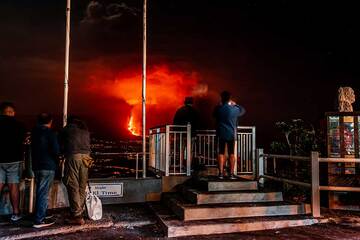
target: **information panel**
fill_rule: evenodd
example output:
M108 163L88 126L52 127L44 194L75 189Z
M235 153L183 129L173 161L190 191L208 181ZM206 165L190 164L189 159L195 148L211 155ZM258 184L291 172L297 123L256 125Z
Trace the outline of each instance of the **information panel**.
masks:
M91 191L96 195L101 198L112 197L123 197L123 183L118 182L116 183L90 183Z

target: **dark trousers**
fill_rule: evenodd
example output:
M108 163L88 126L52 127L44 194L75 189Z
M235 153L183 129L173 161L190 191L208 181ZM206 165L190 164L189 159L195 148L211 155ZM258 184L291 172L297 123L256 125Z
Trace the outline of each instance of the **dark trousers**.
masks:
M65 163L64 176L63 180L65 185L67 189L70 208L71 214L74 217L81 217L83 213L84 209L86 194L85 192L87 184L88 178L88 168L84 164L82 160L84 156L87 156L87 154L74 154L67 157Z
M51 184L52 185L54 178L55 175L55 171L49 170L37 170L35 171L34 172L35 176L36 188L36 195L35 212L35 216L34 220L35 224L38 224L42 222L46 216L46 212L48 207L48 195Z

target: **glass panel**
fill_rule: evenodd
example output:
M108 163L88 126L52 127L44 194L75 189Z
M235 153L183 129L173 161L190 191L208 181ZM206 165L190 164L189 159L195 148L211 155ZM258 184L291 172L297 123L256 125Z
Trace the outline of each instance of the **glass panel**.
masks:
M354 157L355 152L354 139L354 117L352 117L346 116L348 117L344 117L344 143L345 155L349 155L352 157Z
M355 158L355 141L354 136L355 138L354 131L354 117L350 116L346 116L345 118L344 116L344 144L345 156L343 157ZM345 163L345 174L355 174L355 163Z
M341 153L340 148L340 132L339 117L337 116L332 116L328 117L328 149L329 157L340 157Z

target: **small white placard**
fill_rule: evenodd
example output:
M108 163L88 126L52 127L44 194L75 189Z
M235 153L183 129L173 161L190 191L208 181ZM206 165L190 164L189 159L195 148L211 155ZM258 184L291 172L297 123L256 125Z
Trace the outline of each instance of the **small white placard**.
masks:
M103 198L108 197L123 197L123 183L90 183L91 191L96 195L99 197Z

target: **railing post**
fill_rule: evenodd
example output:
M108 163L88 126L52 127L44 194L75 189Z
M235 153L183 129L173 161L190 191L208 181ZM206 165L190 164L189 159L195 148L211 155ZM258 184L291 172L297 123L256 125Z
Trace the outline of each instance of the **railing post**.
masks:
M136 174L136 179L138 179L138 167L139 153L137 153L136 156L136 172L135 170Z
M143 172L142 177L145 178L146 178L146 171L147 167L146 162L146 153L143 157Z
M320 217L320 197L319 178L319 153L317 152L311 152L311 186L312 192L311 197L312 195L312 202L311 200L312 206L312 213L313 217Z
M190 176L191 174L191 161L192 156L191 141L191 125L189 124L187 124L187 157L186 155L187 159L187 176Z
M33 176L31 179L30 177L30 185L29 194L30 192L29 197L29 213L33 213L34 207L34 198L35 184L35 180Z
M165 142L165 176L169 176L169 172L170 162L169 163L170 157L170 126L168 125L166 125Z
M255 157L256 159L256 128L254 127L252 127L252 154L251 152L252 156L252 165L253 177L255 180L256 176L256 165L257 163Z
M238 152L240 148L238 146L239 142L238 140L239 136L237 132L236 135L236 136L234 144L234 150L235 148L234 153L235 162L234 169L234 173L230 173L233 174L238 175L238 156L242 154L238 153ZM228 156L229 158L231 157L229 156Z
M264 166L265 166L264 162L264 158L263 153L264 155L264 150L262 149L256 149L256 154L257 168L258 166L257 173L257 178L260 185L263 185L264 183L264 178L260 178L260 176L264 175Z

